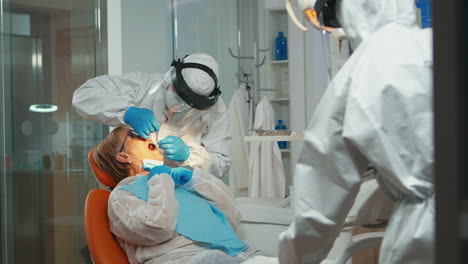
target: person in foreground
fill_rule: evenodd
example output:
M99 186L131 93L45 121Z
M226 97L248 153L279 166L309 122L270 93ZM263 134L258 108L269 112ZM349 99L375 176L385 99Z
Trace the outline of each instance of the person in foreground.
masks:
M241 216L229 188L220 180L203 169L190 170L182 167L172 168L162 165L163 157L151 140L142 138L127 125L121 125L112 131L96 148L94 159L99 168L110 174L119 182L112 192L109 199L108 210L110 229L127 255L130 263L227 263L241 263L259 252L252 249L237 236L235 230L240 222Z
M376 170L379 185L396 204L384 236L379 257L379 263L391 264L396 263L428 264L434 262L435 197L433 171L434 166L432 88L432 29L420 29L416 23L415 2L410 0L337 0L334 10L328 10L335 13L355 51L333 79L322 98L306 132L300 158L296 166L294 182L294 196L295 218L288 230L280 235L279 256L280 263L320 263L328 254L359 191L363 175L370 163ZM323 1L317 1L317 7L323 7Z

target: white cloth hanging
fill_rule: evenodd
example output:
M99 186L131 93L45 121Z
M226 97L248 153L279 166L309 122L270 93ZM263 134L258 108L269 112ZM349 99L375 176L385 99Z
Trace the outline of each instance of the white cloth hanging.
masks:
M229 106L229 111L231 131L232 140L231 143L231 160L232 164L231 171L234 185L238 190L247 189L249 180L249 153L247 144L244 139L248 132L250 122L249 103L248 104L249 96L246 84L241 84L238 90L234 93Z
M277 142L252 142L250 150L250 173L249 196L254 197L285 198L285 188L286 186L284 169L281 157L281 153L279 148ZM265 96L258 105L256 109L254 129L259 130L273 130L275 125L274 120L274 114L273 109L268 99Z

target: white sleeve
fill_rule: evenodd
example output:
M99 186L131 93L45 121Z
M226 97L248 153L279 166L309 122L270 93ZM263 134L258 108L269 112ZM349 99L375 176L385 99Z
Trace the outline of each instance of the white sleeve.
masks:
M318 263L326 257L340 231L341 228L359 190L361 180L360 176L367 167L367 162L356 152L348 147L342 136L343 124L346 114L347 88L329 87L320 103L305 135L304 142L294 177L294 198L295 214L294 219L288 230L280 234L279 255L280 263Z
M203 196L224 213L227 218L233 227L236 228L240 222L241 218L241 214L234 197L229 187L225 185L222 181L208 172L202 169L195 169L191 180L183 186L187 190L196 192Z
M208 125L207 131L202 135L201 144L203 145L191 146L191 154L188 160L180 165L185 166L187 165L193 168L202 168L219 178L223 178L227 173L231 166L231 157L230 150L231 138L229 120L229 116L223 101L218 101L221 111L215 112Z
M148 90L151 89L152 80L159 77L157 75L138 73L130 73L119 76L107 75L101 76L91 79L86 82L74 92L72 103L77 112L83 116L92 120L103 123L110 126L117 126L124 123L124 117L125 113L130 106L138 106Z
M132 244L150 246L169 240L175 236L175 230L177 218L178 205L175 198L174 189L174 183L171 177L167 174L160 174L152 177L148 182L149 188L148 201L146 202L138 198L128 191L118 189L118 185L111 193L108 204L108 213L111 232L119 238ZM127 185L133 181L126 181Z

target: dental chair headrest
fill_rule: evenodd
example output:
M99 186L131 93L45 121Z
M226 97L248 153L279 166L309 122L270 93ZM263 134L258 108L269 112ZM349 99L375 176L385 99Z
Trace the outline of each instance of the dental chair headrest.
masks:
M98 167L93 158L94 152L95 154L96 149L92 149L88 154L88 161L91 168L93 172L100 182L106 186L112 189L116 186L118 182L109 174L108 173L103 171Z

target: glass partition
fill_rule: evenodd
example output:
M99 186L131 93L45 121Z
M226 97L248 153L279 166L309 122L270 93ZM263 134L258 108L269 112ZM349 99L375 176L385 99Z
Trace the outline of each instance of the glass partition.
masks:
M229 55L228 47L238 54L238 1L228 0L173 0L173 20L174 58L182 58L186 55L193 53L201 52L209 54L215 58L218 62L220 70L220 76L219 76L222 94L221 96L227 105L235 91L239 86L236 76L238 70L239 64L238 60Z
M88 1L76 0L49 1L45 0L2 0L1 12L2 32L0 38L0 103L2 109L0 115L0 239L0 264L21 263L92 263L87 247L83 223L83 212L84 202L89 190L98 187L87 163L87 155L90 149L96 146L108 132L108 128L79 116L72 107L72 97L74 90L90 78L107 73L107 1L99 0ZM205 52L216 58L220 67L220 84L223 92L222 97L228 106L232 95L239 86L236 76L240 62L229 55L228 47L239 55L239 1L225 0L166 0L159 12L167 12L157 24L166 29L163 34L156 32L154 42L162 41L159 61L165 71L171 57L182 57L190 53ZM128 42L123 41L123 48L127 47ZM167 40L167 33L174 36ZM167 28L172 24L171 33Z
M0 127L2 164L0 201L2 201L1 211L2 263L92 263L87 249L83 223L83 207L87 193L98 186L87 163L87 152L98 144L108 130L98 123L82 119L71 107L73 91L88 79L107 72L106 31L106 1L84 1L78 0L56 1L19 1L3 0L2 20L3 24L1 63L2 83L1 90L2 110Z
M1 39L1 58L2 62L0 67L1 73L1 105L2 109L1 114L0 132L1 138L1 148L0 153L2 161L1 166L0 190L0 195L1 233L0 231L2 245L1 250L1 263L13 263L15 251L14 244L14 231L13 227L14 219L14 211L13 186L12 168L11 145L9 138L11 134L4 128L11 124L11 115L6 114L11 108L11 89L4 89L4 87L11 87L11 42L12 36L9 34L11 26L11 17L10 13L6 12L10 7L9 2L4 2L1 12L2 16L1 20L3 29L8 29L0 35Z

